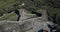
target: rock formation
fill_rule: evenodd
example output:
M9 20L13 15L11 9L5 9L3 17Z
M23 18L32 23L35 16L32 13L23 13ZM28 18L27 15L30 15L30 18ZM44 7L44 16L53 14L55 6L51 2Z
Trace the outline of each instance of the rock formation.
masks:
M48 24L53 25L53 23L48 21L49 20L45 20L48 18L45 17L45 13L47 13L43 11L42 15L43 14L41 17L29 18L30 17L26 16L26 13L25 9L20 9L19 11L21 16L19 21L12 21L6 20L8 21L4 20L6 21L0 21L0 25L1 27L0 31L3 32L37 32L41 29L48 30L46 31L50 32L50 30L47 25Z

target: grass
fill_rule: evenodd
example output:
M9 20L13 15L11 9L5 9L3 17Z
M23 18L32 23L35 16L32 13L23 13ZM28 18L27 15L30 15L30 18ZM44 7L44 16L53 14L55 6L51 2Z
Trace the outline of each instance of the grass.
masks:
M21 2L18 0L0 0L0 14L3 13L5 13L9 11L7 10L5 11L4 9L9 9L13 8L13 5L17 3L19 4Z
M2 19L1 17L0 20L17 20L17 15L14 13L9 13L3 16L2 15Z

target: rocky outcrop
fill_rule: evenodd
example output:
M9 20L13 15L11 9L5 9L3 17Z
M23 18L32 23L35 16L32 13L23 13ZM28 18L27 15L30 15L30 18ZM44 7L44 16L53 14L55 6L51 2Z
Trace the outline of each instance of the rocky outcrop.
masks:
M0 31L3 32L37 32L41 29L48 30L46 31L50 32L50 30L48 26L47 25L47 24L52 25L53 25L53 23L48 21L43 12L43 18L42 16L40 17L35 17L33 18L26 16L26 11L24 9L20 9L19 11L21 16L19 21L10 21L8 20L0 21L0 28L1 26Z
M49 31L50 32L50 30L47 25L47 23L54 25L53 24L52 22L48 22L48 21L41 17L36 17L38 18L33 18L25 20L19 21L20 22L15 21L11 21L7 20L8 21L4 20L6 21L0 21L0 25L2 25L2 29L0 29L2 32L4 31L5 32L15 32L13 31L18 32L37 32L41 29L44 29Z

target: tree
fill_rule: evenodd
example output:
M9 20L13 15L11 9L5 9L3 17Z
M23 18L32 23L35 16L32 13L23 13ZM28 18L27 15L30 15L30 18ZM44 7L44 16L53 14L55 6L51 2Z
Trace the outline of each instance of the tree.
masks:
M46 5L56 8L60 8L60 0L46 0Z

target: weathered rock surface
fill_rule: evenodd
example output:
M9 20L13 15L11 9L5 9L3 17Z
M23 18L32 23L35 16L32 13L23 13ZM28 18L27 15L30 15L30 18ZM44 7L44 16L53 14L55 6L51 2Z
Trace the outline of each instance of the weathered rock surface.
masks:
M48 29L47 23L54 25L50 22L49 22L43 18L41 17L36 17L38 18L33 18L25 20L23 20L20 22L14 21L16 22L12 21L2 21L1 20L0 25L2 28L0 30L2 32L15 32L13 31L18 32L38 32L38 30L43 29L45 29L49 31L50 32L49 27Z
M50 30L47 25L48 24L53 25L53 23L48 21L45 16L43 12L43 17L39 17L31 18L25 15L26 14L24 9L21 9L20 12L21 16L19 21L10 21L8 20L0 21L0 25L1 29L0 27L0 32L37 32L41 29L48 30L46 31L50 32Z

